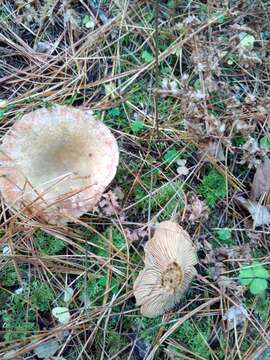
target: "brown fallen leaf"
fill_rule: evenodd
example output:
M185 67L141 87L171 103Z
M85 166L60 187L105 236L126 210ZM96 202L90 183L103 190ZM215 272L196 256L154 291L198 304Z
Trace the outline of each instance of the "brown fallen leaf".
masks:
M208 139L204 139L200 144L200 150L198 154L200 157L204 157L205 159L205 155L207 155L213 157L217 160L221 161L221 162L225 161L225 156L222 143L220 141Z
M241 164L248 164L249 168L256 166L260 163L260 160L258 159L258 155L260 155L261 151L258 141L258 140L248 135L247 137L247 141L241 146L242 156L240 161L238 162Z
M227 260L231 260L235 261L236 260L240 262L245 262L251 259L250 248L248 244L244 244L246 245L235 246L225 247L221 247L214 249L210 250L207 254L203 262L207 264L214 264L218 266L222 264L224 265L223 261Z
M100 208L105 215L110 216L115 215L115 214L120 212L121 208L118 202L118 198L116 194L112 191L111 190L106 193L102 195L102 198L98 204Z
M184 219L189 222L193 223L197 221L205 221L207 220L209 211L206 205L197 197L195 193L191 192L190 191L187 195L187 205L185 209L184 215Z
M147 236L148 234L147 230L145 230L142 228L133 229L125 228L124 230L127 238L130 243L140 240Z
M230 277L229 271L231 268L231 264L236 262L241 263L247 262L251 257L249 245L245 244L246 245L238 246L222 247L214 249L207 251L206 257L201 261L208 266L209 270L209 275L213 279L220 289L221 293L225 293L229 292L237 297L242 297L244 291L244 287L239 284L236 278Z
M227 276L221 275L217 281L216 280L218 287L219 287L222 294L224 294L230 292L234 296L237 298L239 298L243 296L244 292L244 286L239 285L231 278Z
M253 201L259 200L260 198L264 198L263 204L266 205L270 205L270 159L267 157L265 157L264 161L258 166L254 176L252 186L250 199Z
M208 149L208 153L214 157L216 159L222 161L226 161L225 156L223 148L222 143L218 141L213 141L209 143Z

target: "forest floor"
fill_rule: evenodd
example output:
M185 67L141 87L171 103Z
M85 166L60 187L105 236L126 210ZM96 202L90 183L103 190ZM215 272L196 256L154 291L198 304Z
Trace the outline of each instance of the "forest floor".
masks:
M86 214L77 221L66 226L50 225L34 220L26 222L12 216L1 198L0 285L0 359L34 359L43 358L64 360L95 359L161 359L266 360L270 358L270 316L268 279L270 259L269 232L270 214L269 210L270 170L268 156L270 149L270 0L222 1L76 0L3 0L0 4L0 106L1 136L22 115L37 108L63 104L89 110L109 127L117 140L120 151L120 161L115 178L94 211ZM143 266L144 246L154 225L158 222L171 219L177 221L190 235L198 254L197 275L180 303L162 316L150 320L142 316L133 296L133 283ZM68 320L53 315L56 307L67 307Z

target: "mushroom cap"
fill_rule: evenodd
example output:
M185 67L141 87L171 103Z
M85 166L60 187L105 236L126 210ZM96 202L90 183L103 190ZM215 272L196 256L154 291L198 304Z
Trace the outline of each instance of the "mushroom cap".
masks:
M58 106L51 109L42 108L27 114L14 124L4 136L0 148L0 189L6 202L10 207L22 212L29 216L36 216L50 223L66 223L90 210L96 205L105 189L114 178L119 160L119 152L116 140L108 128L101 122L81 110L66 106Z
M179 225L171 221L164 221L157 226L153 237L145 244L145 268L140 273L134 284L134 293L137 305L141 306L141 313L147 317L155 317L162 314L177 304L189 285L196 273L194 266L197 262L197 258L196 251L187 232Z

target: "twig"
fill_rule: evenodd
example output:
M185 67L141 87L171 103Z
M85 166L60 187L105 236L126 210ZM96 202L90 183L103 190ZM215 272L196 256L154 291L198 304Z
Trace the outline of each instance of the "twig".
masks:
M102 9L101 10L100 4L98 4L96 0L88 0L88 2L89 6L96 17L100 19L100 21L104 24L108 22L110 20Z
M155 40L155 85L157 89L158 87L159 73L159 60L158 41L158 29L159 9L159 0L156 0L155 5L155 32L154 36ZM159 131L158 124L159 120L158 113L158 92L154 92L154 96L155 114L155 120L156 130L157 136Z

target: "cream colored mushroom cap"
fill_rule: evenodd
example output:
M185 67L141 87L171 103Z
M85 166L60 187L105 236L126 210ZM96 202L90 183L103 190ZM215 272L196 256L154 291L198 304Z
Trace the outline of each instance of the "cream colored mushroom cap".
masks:
M7 204L11 207L29 216L36 216L50 223L66 223L90 210L96 205L105 189L115 176L119 159L119 152L116 140L108 128L101 122L81 110L66 106L58 106L51 109L43 108L24 115L20 120L15 123L2 139L0 158L0 189Z
M197 258L196 251L192 244L190 237L186 231L179 225L171 221L165 221L157 225L154 235L145 245L145 268L139 274L134 284L134 293L137 305L141 307L141 313L147 317L155 317L162 314L177 304L188 287L196 273L194 266L197 262Z

